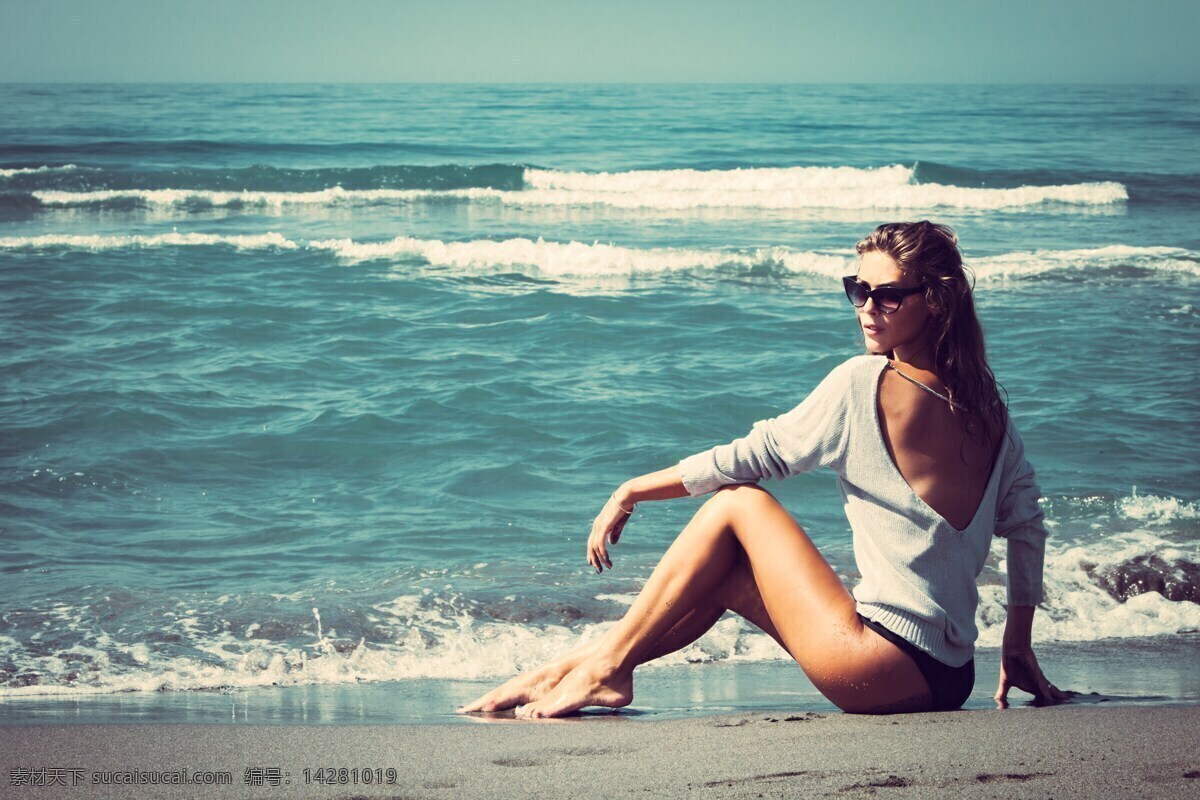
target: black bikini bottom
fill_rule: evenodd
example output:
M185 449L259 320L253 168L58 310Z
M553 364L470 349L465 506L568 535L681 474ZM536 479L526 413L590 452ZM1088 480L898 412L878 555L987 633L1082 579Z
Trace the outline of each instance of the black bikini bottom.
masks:
M939 661L907 640L875 621L865 618L860 614L863 623L883 637L894 644L911 657L928 684L932 694L932 711L956 710L965 703L973 688L974 682L974 663L972 659L960 667L951 667Z

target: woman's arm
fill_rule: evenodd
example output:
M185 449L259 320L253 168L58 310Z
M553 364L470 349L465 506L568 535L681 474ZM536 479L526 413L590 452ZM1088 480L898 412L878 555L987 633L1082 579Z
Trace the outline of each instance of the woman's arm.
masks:
M662 500L688 496L688 492L683 483L680 469L677 464L664 469L628 480L613 494L625 508L632 508L635 503L651 500Z
M1052 685L1042 672L1032 648L1032 623L1036 608L1032 606L1009 606L1002 644L1002 655L999 684L995 699L1000 709L1008 706L1007 695L1010 688L1017 688L1034 696L1036 704L1053 704L1069 699L1069 694Z
M768 479L780 480L825 466L837 468L844 458L849 438L850 399L856 375L864 367L875 368L860 356L848 360L831 371L804 400L786 413L757 421L745 436L687 457L678 463L684 488L691 496L698 497L712 492L725 485L740 483L753 483Z
M787 413L757 422L746 436L691 456L670 467L628 480L614 492L594 521L587 545L587 562L600 573L604 567L612 568L606 545L616 543L637 502L703 495L729 484L755 482L769 477L781 480L786 477L836 463L844 452L848 436L847 416L853 369L864 363L856 356L833 369L804 400Z
M1043 514L1038 503L1041 496L1034 469L1025 457L1023 442L1010 417L1007 434L1012 439L1001 481L1001 501L997 509L996 534L1007 539L1006 577L1008 605L1005 631L1003 635L999 686L994 699L1001 708L1007 707L1007 695L1010 688L1017 688L1032 694L1038 704L1056 703L1068 699L1069 695L1052 685L1044 676L1032 648L1032 625L1036 606L1044 597L1043 578L1046 531Z
M684 485L678 464L664 469L628 480L612 494L593 523L586 547L587 562L599 573L606 567L612 569L612 563L607 550L607 544L617 544L625 524L630 517L638 502L650 500L661 500L687 496L688 492Z
M1002 642L1002 648L1016 650L1027 649L1031 648L1033 618L1036 610L1035 606L1009 606L1008 611L1005 630Z

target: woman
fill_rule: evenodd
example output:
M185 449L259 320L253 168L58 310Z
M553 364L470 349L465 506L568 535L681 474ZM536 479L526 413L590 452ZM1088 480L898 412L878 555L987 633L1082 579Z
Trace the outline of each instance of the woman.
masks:
M803 402L786 414L757 423L746 437L686 458L673 467L631 479L614 492L592 525L586 556L596 571L612 567L607 544L616 544L637 503L714 492L672 544L623 619L601 637L532 673L520 675L461 709L463 713L517 708L518 716L555 717L589 706L623 707L633 698L632 677L635 666L691 644L730 609L769 633L799 664L819 691L847 713L886 713L961 708L972 688L977 584L994 534L1008 537L1008 607L997 701L1003 707L1011 686L1034 694L1040 702L1058 702L1068 696L1047 682L1030 647L1034 608L1040 600L1045 531L1037 502L1039 491L990 369L955 233L945 226L919 222L882 225L858 244L859 272L843 279L869 350L834 369ZM772 495L753 482L829 466L838 474L862 579L851 596L805 532Z

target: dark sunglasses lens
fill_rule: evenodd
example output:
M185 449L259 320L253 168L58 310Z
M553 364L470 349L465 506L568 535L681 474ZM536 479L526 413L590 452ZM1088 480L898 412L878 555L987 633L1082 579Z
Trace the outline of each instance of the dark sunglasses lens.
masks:
M875 289L874 298L881 311L885 313L893 313L899 308L903 300L903 295L893 290L887 288Z
M857 307L861 307L866 303L868 296L867 291L856 281L850 278L844 278L844 285L846 294L851 304Z

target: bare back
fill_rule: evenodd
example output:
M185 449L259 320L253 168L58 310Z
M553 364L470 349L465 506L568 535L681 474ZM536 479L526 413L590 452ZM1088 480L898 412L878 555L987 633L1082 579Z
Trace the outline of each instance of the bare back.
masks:
M881 372L877 411L881 436L894 465L916 495L957 530L965 530L973 520L987 488L995 453L978 440L967 436L946 402L924 391L888 368ZM917 379L936 387L935 379L923 374Z

